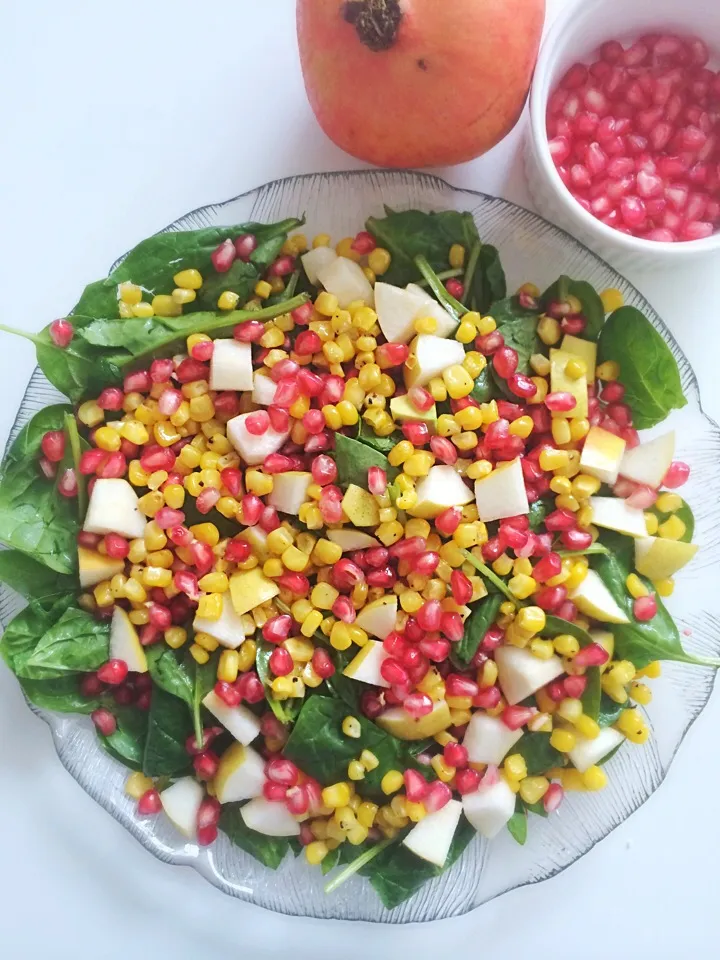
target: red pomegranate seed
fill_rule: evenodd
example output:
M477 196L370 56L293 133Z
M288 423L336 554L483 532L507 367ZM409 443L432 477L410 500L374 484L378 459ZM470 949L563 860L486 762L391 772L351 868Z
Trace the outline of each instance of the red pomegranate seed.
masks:
M454 569L451 574L450 579L450 585L453 598L457 604L462 605L469 603L472 597L473 590L472 583L464 572L458 569Z
M433 702L428 695L420 692L416 692L409 695L403 702L403 708L413 719L419 719L433 711Z
M564 792L562 787L558 782L551 783L542 800L545 811L549 814L554 812L558 809L562 802L564 797Z
M311 662L316 674L322 678L326 679L334 674L336 669L328 652L318 646L314 652Z
M271 652L268 663L270 669L275 676L286 676L292 672L294 668L294 662L289 652L284 647L278 647Z
M60 462L63 458L65 454L65 432L62 430L46 431L41 440L41 448L47 460L53 463Z
M100 708L90 713L90 718L101 735L107 737L111 736L117 730L117 721L113 714L105 708Z
M435 780L429 785L423 803L428 813L436 812L444 807L452 798L452 791L449 785L439 780Z
M379 346L375 351L376 361L383 369L387 369L404 364L409 355L409 347L403 344L387 343Z
M579 699L581 698L587 685L587 676L569 676L564 679L564 687L567 698L568 697Z
M455 776L455 786L459 794L463 796L473 792L477 790L481 779L481 773L469 767L458 771Z
M265 774L268 779L274 783L281 784L287 787L291 787L297 784L299 777L299 770L290 760L284 757L273 757L265 764Z
M573 410L576 405L576 399L570 392L558 391L547 394L544 402L547 409L553 412L568 412Z
M139 815L144 816L157 815L162 809L162 804L159 792L154 787L142 794L138 801L137 810Z
M534 567L532 576L537 582L542 583L556 576L561 572L562 566L562 562L560 556L556 553L549 553L540 560Z
M64 349L69 345L73 338L74 332L74 328L72 324L68 319L55 319L49 326L49 335L55 346Z
M462 509L459 507L449 507L440 514L435 520L435 527L440 534L445 537L450 537L456 530L462 518Z
M633 603L633 614L637 620L644 622L653 619L657 613L657 602L654 596L650 595L636 598Z
M214 779L219 766L219 757L212 750L196 754L193 759L193 767L197 778L202 781Z
M687 463L680 461L673 461L664 478L661 485L671 489L677 489L687 482L690 474L690 468Z
M504 346L504 337L499 331L495 330L485 335L476 337L475 346L477 350L486 356L489 356L499 349Z
M607 662L609 658L607 650L598 643L593 642L579 651L573 659L574 665L581 667L600 666Z
M516 372L519 360L517 351L510 347L504 346L496 351L493 355L492 360L493 367L500 377L506 379Z
M518 730L528 722L537 711L535 708L509 705L503 711L501 718L507 727L512 730Z
M403 776L407 799L412 802L422 802L426 797L428 790L428 783L419 772L413 769L406 769Z
M228 238L219 245L211 254L211 259L214 269L219 273L224 273L229 270L237 256L237 252L232 240Z
M537 392L537 385L528 377L522 374L515 373L507 379L507 385L510 391L515 395L524 399L529 399L535 396Z

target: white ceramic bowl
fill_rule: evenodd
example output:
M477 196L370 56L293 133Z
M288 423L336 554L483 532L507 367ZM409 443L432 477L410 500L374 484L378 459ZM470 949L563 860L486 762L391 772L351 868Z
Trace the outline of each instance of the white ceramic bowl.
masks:
M703 256L720 255L720 233L699 241L672 243L649 241L628 236L600 222L577 203L562 182L551 159L546 131L546 106L549 96L569 66L576 61L587 61L602 42L615 38L628 43L643 33L666 31L699 36L710 46L716 70L720 53L720 0L575 0L564 6L543 42L530 95L530 130L526 145L526 169L531 196L542 214L565 228L611 262L622 268L639 266L663 268Z

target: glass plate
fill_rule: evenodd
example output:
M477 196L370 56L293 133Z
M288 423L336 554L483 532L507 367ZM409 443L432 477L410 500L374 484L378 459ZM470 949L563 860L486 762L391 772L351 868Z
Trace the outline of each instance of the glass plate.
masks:
M609 787L597 794L570 794L558 813L547 820L531 816L527 844L520 848L505 831L492 844L476 839L453 869L423 887L413 898L389 912L366 881L356 876L328 897L323 892L324 877L301 858L287 860L277 872L267 869L231 843L223 834L211 849L184 842L164 817L136 820L133 802L123 792L127 772L98 746L89 720L34 710L50 727L60 760L76 781L147 849L164 862L191 866L224 892L266 908L292 915L399 923L425 921L459 915L512 888L546 879L573 863L639 807L662 782L686 732L706 704L713 686L714 670L667 663L661 679L652 683L656 696L648 711L654 735L644 747L626 746L608 763ZM678 363L688 406L672 415L668 424L677 430L678 455L692 464L691 478L683 492L696 512L696 539L702 550L680 577L669 604L689 650L706 657L720 654L720 598L713 569L720 561L720 430L702 411L697 382L690 365L658 315L630 283L571 236L531 212L507 201L456 188L433 176L403 172L373 171L310 175L276 181L228 201L196 209L169 226L167 231L306 215L308 235L329 231L335 239L356 233L370 214L382 215L384 202L396 209L470 210L484 240L499 247L511 290L526 280L545 287L562 272L591 281L596 288L618 287L628 302L643 311L668 342ZM30 380L12 435L41 407L60 399L38 370ZM4 625L24 604L4 585L0 587L0 619Z

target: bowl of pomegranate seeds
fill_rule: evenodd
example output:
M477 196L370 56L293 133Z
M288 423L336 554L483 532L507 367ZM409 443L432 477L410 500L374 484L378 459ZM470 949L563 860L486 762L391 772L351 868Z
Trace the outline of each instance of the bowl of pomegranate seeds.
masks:
M720 6L664 0L650 5L583 1L564 10L549 33L540 56L531 98L531 132L525 158L531 195L540 210L607 257L647 266L720 251Z

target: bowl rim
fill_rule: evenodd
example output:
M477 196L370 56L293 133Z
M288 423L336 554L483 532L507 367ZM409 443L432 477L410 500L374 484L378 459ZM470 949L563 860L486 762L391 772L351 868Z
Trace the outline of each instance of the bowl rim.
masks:
M188 221L269 188L278 188L288 183L317 178L361 180L377 175L422 180L455 193L464 194L511 207L548 226L622 279L629 289L634 292L664 328L662 334L679 363L685 365L689 389L693 391L698 410L711 429L720 436L720 426L703 408L699 384L693 368L671 331L641 291L616 268L581 240L539 213L511 200L453 184L431 172L379 168L368 170L340 170L298 174L272 180L246 190L225 200L200 205L172 221L153 235L190 228ZM171 851L159 850L151 845L142 831L134 828L134 819L129 824L122 811L109 801L107 794L95 793L78 778L61 750L64 719L85 724L87 717L59 714L35 706L25 697L27 705L49 728L59 761L68 773L89 796L118 822L149 854L169 865L191 867L221 892L268 912L305 920L307 915L258 903L251 897L244 896L215 870L207 852L210 848L199 848L199 854L177 849ZM541 876L532 877L497 891L482 901L444 919L463 916L475 911L513 890L537 884L558 875L581 859L642 807L664 782L688 732L706 707L714 690L719 670L714 670L706 697L692 713L680 732L678 741L648 794L622 819L574 855L568 863L559 864ZM20 430L19 416L26 402L32 402L32 391L49 386L36 366L25 389L3 451L3 458ZM439 918L410 919L316 918L309 915L311 919L347 920L352 923L363 922L397 924L429 922ZM113 263L108 273L127 256L127 251Z
M587 19L606 6L606 0L571 0L559 12L542 42L530 91L529 104L530 133L538 166L555 195L570 215L575 216L585 230L594 232L600 238L632 254L654 255L686 260L698 256L704 256L720 249L720 229L709 237L698 240L672 243L633 237L616 230L594 217L576 202L558 174L550 154L545 122L546 105L549 97L549 75L558 56L559 44L569 26Z

